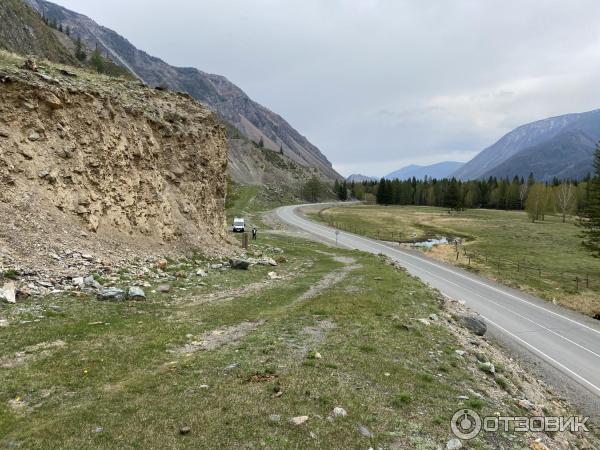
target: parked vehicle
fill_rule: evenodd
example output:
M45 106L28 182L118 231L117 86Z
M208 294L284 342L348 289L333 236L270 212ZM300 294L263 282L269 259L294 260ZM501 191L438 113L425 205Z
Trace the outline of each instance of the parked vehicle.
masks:
M245 230L245 222L243 218L234 218L233 227L233 232L244 232Z

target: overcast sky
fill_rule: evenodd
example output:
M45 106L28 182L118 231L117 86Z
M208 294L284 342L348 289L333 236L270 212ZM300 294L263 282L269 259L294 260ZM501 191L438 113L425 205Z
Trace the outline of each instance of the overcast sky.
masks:
M177 0L53 0L87 16L127 37L134 45L174 65L191 66L228 77L255 100L283 116L322 150L342 174L359 173L381 176L410 163L425 164L448 160L465 161L518 125L554 115L600 108L600 0Z

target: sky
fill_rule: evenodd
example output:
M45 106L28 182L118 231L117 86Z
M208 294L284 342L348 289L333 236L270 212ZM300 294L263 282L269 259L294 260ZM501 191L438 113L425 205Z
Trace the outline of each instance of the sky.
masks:
M283 0L53 0L119 32L139 48L174 65L196 67L204 71L226 76L256 101L283 116L291 125L321 149L341 174L361 173L379 177L408 164L429 164L446 160L466 161L519 125L551 116L600 108L600 1L591 0Z

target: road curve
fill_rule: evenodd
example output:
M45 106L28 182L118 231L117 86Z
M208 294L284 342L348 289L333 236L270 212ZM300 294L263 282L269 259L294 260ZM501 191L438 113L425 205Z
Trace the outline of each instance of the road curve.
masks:
M412 274L418 277L450 298L464 301L466 305L483 316L492 335L513 350L538 364L541 374L556 388L581 407L584 412L597 420L600 416L600 324L595 320L485 279L471 273L429 258L418 252L402 248L396 244L374 240L339 230L337 244L342 247L378 254L384 254L395 260ZM308 220L299 213L299 209L308 205L279 207L275 212L279 220L320 240L336 244L336 229Z

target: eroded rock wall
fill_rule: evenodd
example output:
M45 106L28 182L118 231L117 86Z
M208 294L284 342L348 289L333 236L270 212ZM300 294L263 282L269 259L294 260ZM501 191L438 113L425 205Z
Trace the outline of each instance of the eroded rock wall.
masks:
M28 197L41 207L56 209L94 233L110 234L114 232L164 241L187 239L192 243L210 238L217 241L225 238L224 202L227 159L227 146L223 128L208 110L185 95L148 88L136 82L110 79L89 74L60 72L58 68L39 73L22 70L4 70L0 69L0 201L6 206ZM40 230L51 235L53 230Z

